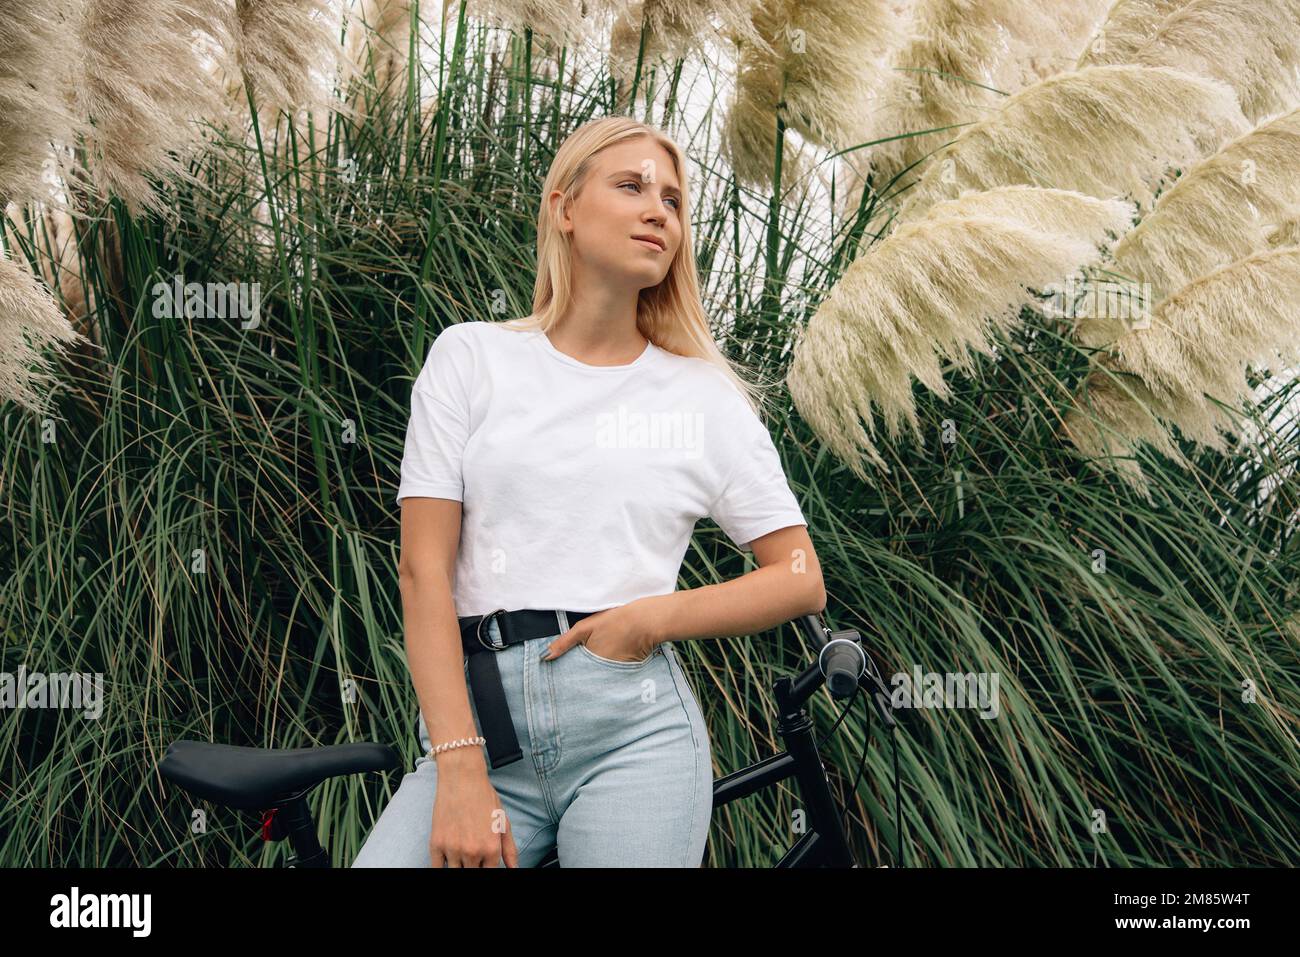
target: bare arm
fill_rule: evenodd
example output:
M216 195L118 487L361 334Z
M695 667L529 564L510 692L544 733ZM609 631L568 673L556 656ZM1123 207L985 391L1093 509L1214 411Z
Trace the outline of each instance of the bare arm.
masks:
M656 605L653 618L658 623L660 639L670 641L704 637L717 637L757 633L802 615L820 613L826 606L826 595L820 566L806 527L799 525L776 530L749 543L760 567L729 581L652 597L644 600Z
M461 502L449 499L410 497L401 501L401 539L399 579L404 621L405 646L413 684L433 744L476 734L463 667L463 653L452 588L461 524ZM481 747L459 747L437 755L439 771L488 772Z
M602 642L596 653L618 660L641 661L661 642L757 633L805 614L819 614L826 606L826 595L819 564L805 525L781 528L749 542L760 567L727 582L641 598L584 618L550 644L542 660L553 660L577 643Z

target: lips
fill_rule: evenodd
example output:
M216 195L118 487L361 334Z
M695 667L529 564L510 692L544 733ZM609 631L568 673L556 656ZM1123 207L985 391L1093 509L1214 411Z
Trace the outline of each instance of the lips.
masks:
M632 237L633 239L653 244L657 246L662 250L666 250L666 247L663 241L657 237L646 235L638 235Z

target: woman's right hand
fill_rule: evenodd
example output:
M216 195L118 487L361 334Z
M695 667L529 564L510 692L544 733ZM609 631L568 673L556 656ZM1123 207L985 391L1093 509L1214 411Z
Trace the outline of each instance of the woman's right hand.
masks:
M434 758L439 762L429 847L431 867L496 867L504 860L506 867L518 867L518 854L509 820L488 776L482 754L467 748L446 752Z

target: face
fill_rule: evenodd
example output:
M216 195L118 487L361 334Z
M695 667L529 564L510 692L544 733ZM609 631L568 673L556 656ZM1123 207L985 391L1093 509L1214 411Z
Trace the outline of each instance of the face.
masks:
M576 198L559 218L560 228L572 235L576 266L608 279L621 279L638 289L655 286L663 280L682 242L681 188L670 153L647 136L621 142L601 151L593 157L593 167ZM553 191L549 199L558 210L561 192ZM657 238L664 246L641 240L636 236Z

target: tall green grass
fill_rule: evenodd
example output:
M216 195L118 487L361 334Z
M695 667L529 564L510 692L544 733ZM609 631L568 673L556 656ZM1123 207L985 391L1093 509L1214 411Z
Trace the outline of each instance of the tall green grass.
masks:
M435 335L449 323L525 315L530 309L536 207L542 174L568 131L615 110L666 123L696 160L696 239L707 300L729 352L766 377L782 374L793 336L840 272L875 207L841 222L811 201L784 205L734 183L706 131L686 125L682 72L644 69L628 95L566 61L547 75L534 40L464 25L429 76L417 63L411 79L439 90L434 105L405 94L369 100L370 115L314 129L259 128L194 166L209 191L170 190L176 225L128 218L116 202L98 210L82 236L83 272L100 308L92 319L99 345L63 360L54 431L21 408L3 408L0 670L103 672L107 699L99 721L52 709L0 713L0 862L9 865L258 866L283 861L287 846L261 843L252 817L192 800L156 772L167 743L180 737L285 749L370 739L395 744L408 767L416 755L416 702L405 667L399 594L397 481L411 384ZM830 594L829 623L859 629L882 672L997 672L1001 715L988 721L968 709L902 712L898 743L908 866L1210 866L1294 864L1298 851L1297 668L1296 425L1273 437L1268 454L1196 455L1193 474L1148 458L1154 502L1078 462L1057 430L1089 360L1058 326L1027 313L1025 329L967 377L956 373L949 403L917 388L925 445L904 437L883 444L891 469L865 485L826 453L787 402L772 423L790 481L807 514ZM770 684L809 660L793 627L679 646L708 721L719 777L778 749ZM892 752L861 701L826 744L825 762L846 799L851 840L863 863L896 865ZM785 786L715 810L706 865L767 866L798 838L799 794ZM332 779L313 792L312 805L336 866L350 864L401 773ZM155 319L151 287L180 273L186 281L260 283L261 326L244 331L236 319ZM698 528L680 575L683 589L737 577L753 563L707 521ZM813 706L823 733L839 709L822 696ZM14 256L33 255L42 237L29 235ZM207 814L205 833L192 833L195 808ZM851 793L869 728L865 773ZM1260 483L1281 480L1261 506ZM1294 383L1271 401L1294 401Z

